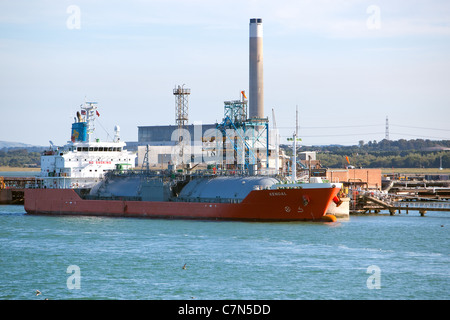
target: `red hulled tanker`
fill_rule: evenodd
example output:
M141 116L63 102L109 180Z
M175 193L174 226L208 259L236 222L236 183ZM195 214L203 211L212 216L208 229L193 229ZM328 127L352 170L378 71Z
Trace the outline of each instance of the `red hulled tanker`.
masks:
M133 167L134 157L123 151L118 135L118 126L113 143L107 145L90 141L95 114L99 115L95 102L87 102L72 127L72 142L64 149L55 149L51 159L42 158L41 170L45 171L41 188L25 189L25 210L30 214L164 218L262 221L335 220L334 216L325 215L332 200L339 206L338 193L342 185L336 183L296 183L296 134L293 139L292 178L275 175L260 175L269 172L269 145L277 146L272 150L278 164L279 157L277 137L269 144L268 119L263 117L262 19L250 19L250 79L249 87L251 103L248 114L246 96L242 90L242 100L225 101L223 122L216 127L221 133L203 147L217 156L213 172L207 170L195 173L188 169L159 172L148 170L122 170L124 166L128 169ZM182 113L187 109L185 96L190 95L190 90L179 86L173 92L177 99L177 120L182 127L187 119L187 114ZM250 166L235 167L228 171L228 164L238 163L237 159L221 159L222 152L228 157L229 153L242 156ZM234 145L226 152L225 141ZM109 171L113 161L118 171ZM264 172L261 156L266 153ZM242 170L245 175L235 175L236 170ZM275 164L275 174L281 168ZM114 162L116 158L126 163ZM235 133L228 136L230 129Z
M334 221L333 217L326 215L327 208L340 190L340 185L327 183L299 184L284 184L276 183L276 179L264 177L204 177L190 178L189 182L178 180L170 182L161 181L160 177L149 177L145 180L140 176L120 175L112 175L105 180L102 185L92 189L89 193L74 189L27 189L25 195L25 210L30 214L61 215L77 215L123 217L163 218L174 219L231 220L264 221ZM232 186L246 185L241 191ZM141 190L137 194L134 190Z

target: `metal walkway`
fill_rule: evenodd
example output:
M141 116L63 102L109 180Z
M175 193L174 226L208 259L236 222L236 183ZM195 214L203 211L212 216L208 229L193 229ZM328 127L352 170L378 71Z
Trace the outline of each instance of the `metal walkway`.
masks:
M401 214L401 210L405 210L407 214L410 211L418 211L422 216L428 211L443 211L450 212L450 202L446 201L401 201L387 202L372 196L366 195L362 195L358 200L353 209L356 211L361 211L365 212L373 210L377 212L381 210L389 210L390 214L394 215L397 210Z

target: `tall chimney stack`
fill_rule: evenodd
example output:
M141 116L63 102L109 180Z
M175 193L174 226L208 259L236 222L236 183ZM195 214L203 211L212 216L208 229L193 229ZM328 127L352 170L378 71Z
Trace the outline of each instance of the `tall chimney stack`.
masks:
M249 118L264 118L264 99L263 76L263 27L261 18L250 18L249 51Z

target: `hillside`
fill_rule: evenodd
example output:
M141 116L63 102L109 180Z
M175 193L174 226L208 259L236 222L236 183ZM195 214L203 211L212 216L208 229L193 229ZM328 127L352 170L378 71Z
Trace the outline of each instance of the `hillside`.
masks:
M6 149L13 148L22 148L35 147L32 145L18 142L0 141L0 149L8 148Z
M29 149L23 148L18 149L14 148L7 149L5 148L0 150L0 166L11 167L31 167L31 168L40 166L40 160L41 152L37 151L39 147L30 147Z

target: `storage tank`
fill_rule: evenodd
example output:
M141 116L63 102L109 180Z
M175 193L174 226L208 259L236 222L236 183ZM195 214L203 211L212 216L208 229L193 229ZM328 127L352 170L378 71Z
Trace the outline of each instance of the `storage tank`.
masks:
M196 201L203 200L215 201L219 202L223 199L227 200L231 199L240 201L244 199L252 190L269 188L273 185L280 182L277 179L269 177L249 177L226 177L204 178L199 178L191 180L181 191L179 197L187 200L191 199Z

